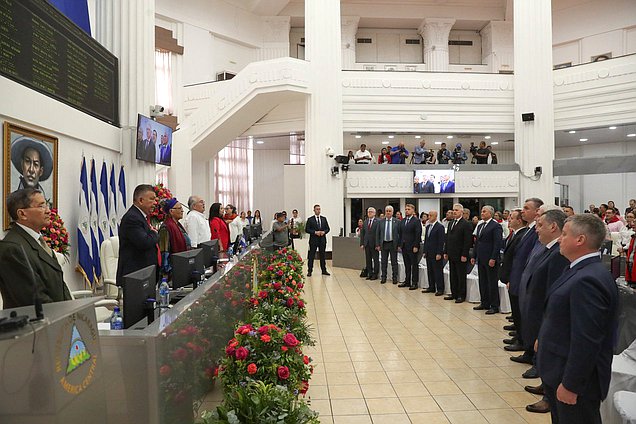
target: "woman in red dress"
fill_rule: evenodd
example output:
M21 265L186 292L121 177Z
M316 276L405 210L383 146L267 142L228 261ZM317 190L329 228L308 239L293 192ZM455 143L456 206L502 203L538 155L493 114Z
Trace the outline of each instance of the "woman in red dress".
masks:
M222 218L221 211L221 203L215 203L211 205L209 213L209 222L211 233L211 240L217 239L219 240L220 250L224 251L228 249L229 243L229 230L227 225Z

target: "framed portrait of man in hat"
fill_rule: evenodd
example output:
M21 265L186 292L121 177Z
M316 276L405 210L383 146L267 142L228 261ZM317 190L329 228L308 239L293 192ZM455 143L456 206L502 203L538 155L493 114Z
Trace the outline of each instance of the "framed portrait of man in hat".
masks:
M51 208L57 208L58 194L57 190L58 174L57 162L58 154L58 139L54 137L6 122L4 122L4 179L5 183L4 190L4 230L8 229L10 220L6 207L6 199L9 193L25 188L34 188L42 191L46 200Z

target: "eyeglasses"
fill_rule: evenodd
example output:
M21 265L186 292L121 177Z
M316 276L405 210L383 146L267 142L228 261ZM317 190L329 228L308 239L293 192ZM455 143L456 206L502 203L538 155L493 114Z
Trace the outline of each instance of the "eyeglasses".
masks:
M49 209L49 205L46 203L41 204L36 206L31 206L24 208L19 208L22 209L38 209L45 210Z

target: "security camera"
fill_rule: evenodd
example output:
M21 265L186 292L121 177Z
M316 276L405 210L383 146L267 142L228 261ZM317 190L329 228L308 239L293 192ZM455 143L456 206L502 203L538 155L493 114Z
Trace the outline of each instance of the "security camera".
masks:
M159 105L153 105L151 106L150 107L150 116L154 118L155 117L161 117L165 115L164 112L165 108L163 106Z
M333 158L335 156L335 152L332 147L327 147L326 150L326 155L331 158Z

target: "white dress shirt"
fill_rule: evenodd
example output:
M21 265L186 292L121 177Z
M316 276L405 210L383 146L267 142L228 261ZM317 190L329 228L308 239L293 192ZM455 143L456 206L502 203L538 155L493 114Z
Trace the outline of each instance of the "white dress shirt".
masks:
M190 238L192 247L195 248L200 243L211 240L211 233L209 223L203 214L193 209L188 214L185 219L184 227Z
M372 160L372 156L369 150L361 151L363 150L357 150L354 156L354 160L359 159L353 163L363 164L367 164L371 163Z

